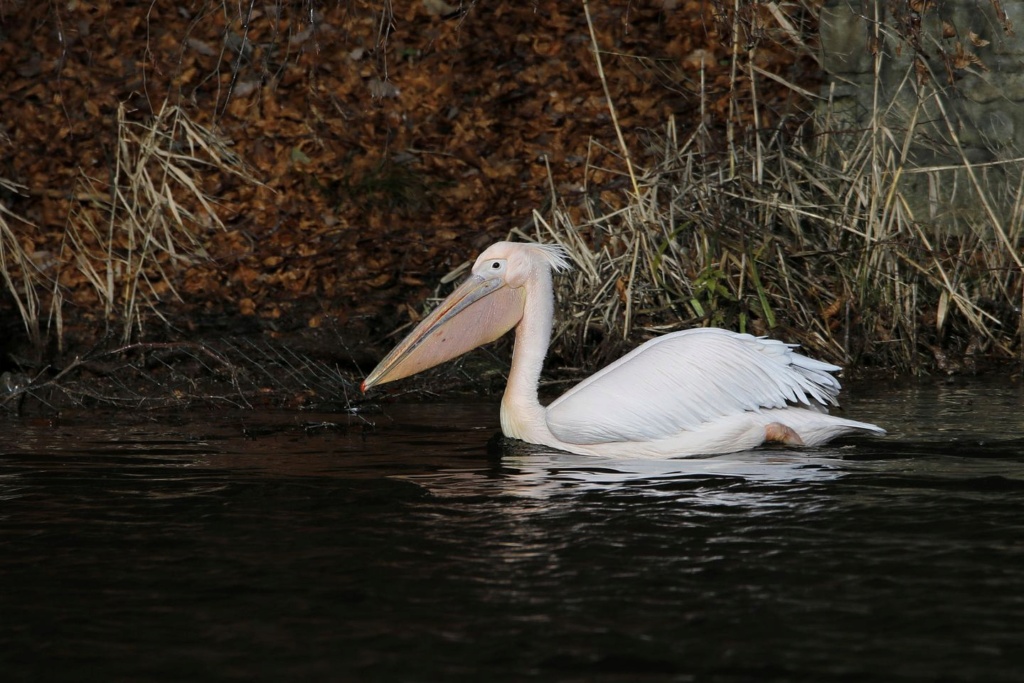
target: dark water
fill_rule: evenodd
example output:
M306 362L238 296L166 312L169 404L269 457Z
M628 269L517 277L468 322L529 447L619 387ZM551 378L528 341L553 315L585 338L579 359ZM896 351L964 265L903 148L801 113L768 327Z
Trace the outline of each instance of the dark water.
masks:
M956 382L894 387L860 387L847 398L851 416L886 425L891 437L807 451L765 450L708 459L667 462L600 460L547 452L493 453L486 445L497 429L497 405L394 406L365 417L299 414L79 415L52 422L5 418L0 470L0 679L7 681L273 680L860 681L1022 681L1024 665L1024 391L1010 383Z

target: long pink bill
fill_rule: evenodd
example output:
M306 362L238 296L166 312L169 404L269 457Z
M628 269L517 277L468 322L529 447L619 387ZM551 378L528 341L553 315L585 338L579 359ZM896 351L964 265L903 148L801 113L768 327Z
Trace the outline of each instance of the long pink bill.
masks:
M364 380L361 387L364 392L370 387L407 377L459 356L475 348L497 339L515 326L522 317L525 303L525 290L507 287L500 279L486 279L478 275L472 275L423 320L405 339L392 350Z

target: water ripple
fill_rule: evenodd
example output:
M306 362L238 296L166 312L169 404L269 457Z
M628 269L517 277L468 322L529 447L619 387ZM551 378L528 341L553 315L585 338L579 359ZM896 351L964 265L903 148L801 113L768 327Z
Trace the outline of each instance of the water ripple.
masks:
M939 385L854 388L857 417L887 425L894 436L807 450L769 449L709 458L655 461L588 458L536 448L505 448L496 442L496 405L395 406L371 416L271 414L66 416L46 424L6 417L4 453L0 454L0 659L10 680L180 680L196 678L359 680L826 680L1016 680L1020 673L1020 624L1024 622L1024 433L1016 385Z

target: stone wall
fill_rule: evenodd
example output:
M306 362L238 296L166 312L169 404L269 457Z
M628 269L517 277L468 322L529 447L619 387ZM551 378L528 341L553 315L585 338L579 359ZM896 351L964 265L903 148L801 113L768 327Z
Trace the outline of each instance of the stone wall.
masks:
M1024 156L1024 2L1010 0L825 0L820 17L821 60L828 76L823 95L830 97L829 128L848 131L850 140L861 139L865 131L885 131L876 138L886 142L899 159L908 133L912 133L912 143L907 148L906 171L952 165L961 169L906 174L899 189L907 197L916 220L960 223L963 217L973 223L990 218L979 204L976 187L962 166L970 162L980 185L991 191L1000 221L1015 218L1013 203L1022 166L1016 159Z

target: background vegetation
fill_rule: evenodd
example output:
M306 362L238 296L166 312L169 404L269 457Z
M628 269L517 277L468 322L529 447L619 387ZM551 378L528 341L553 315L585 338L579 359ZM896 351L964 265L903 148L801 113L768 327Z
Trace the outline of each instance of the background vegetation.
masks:
M163 404L212 398L242 404L282 397L299 404L352 396L350 382L395 340L388 334L422 314L424 299L442 295L468 258L508 234L564 244L578 267L560 282L563 312L553 353L573 373L603 363L652 334L694 325L718 325L799 342L813 354L851 366L897 372L972 371L979 362L1020 361L1023 346L1020 172L1007 172L1003 186L968 184L982 212L937 228L904 197L904 178L939 172L911 161L914 128L894 128L881 101L868 126L839 126L822 79L814 2L514 2L450 4L435 0L397 6L375 0L157 3L73 2L4 4L0 12L0 147L0 265L4 286L4 379L7 404L33 399ZM933 105L949 83L907 74L919 102Z

